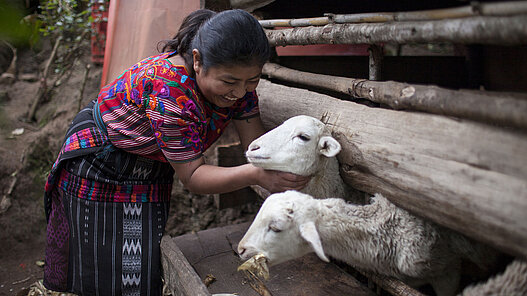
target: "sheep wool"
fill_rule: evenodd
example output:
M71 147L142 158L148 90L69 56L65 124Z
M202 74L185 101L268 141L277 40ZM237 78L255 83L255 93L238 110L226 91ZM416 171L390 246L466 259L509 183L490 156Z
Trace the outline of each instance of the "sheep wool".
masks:
M419 218L397 207L380 194L376 194L368 205L355 205L338 198L318 199L296 191L289 191L282 193L274 194L267 198L249 229L239 244L238 251L243 260L261 252L268 259L271 266L314 252L324 261L330 256L361 269L373 271L382 274L395 277L416 287L427 283L431 284L437 295L455 295L459 284L462 258L467 258L469 253L479 253L478 248L463 237Z

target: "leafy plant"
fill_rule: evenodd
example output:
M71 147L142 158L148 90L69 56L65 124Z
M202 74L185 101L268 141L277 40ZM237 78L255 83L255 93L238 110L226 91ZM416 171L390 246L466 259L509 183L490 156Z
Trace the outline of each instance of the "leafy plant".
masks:
M41 12L40 17L44 24L44 26L40 29L44 36L51 35L55 37L62 35L66 42L78 41L82 35L91 31L90 25L92 20L90 16L89 1L87 0L42 0L40 6Z
M26 45L31 34L31 26L22 21L24 16L24 12L20 5L16 5L13 1L0 0L0 40L8 42L16 47Z
M64 72L72 67L74 62L82 53L81 46L84 41L89 40L91 32L91 23L93 20L90 14L90 0L42 0L40 7L41 12L39 17L43 24L40 30L43 36L49 36L52 42L60 38L62 39L60 48L55 61L55 73L64 74Z

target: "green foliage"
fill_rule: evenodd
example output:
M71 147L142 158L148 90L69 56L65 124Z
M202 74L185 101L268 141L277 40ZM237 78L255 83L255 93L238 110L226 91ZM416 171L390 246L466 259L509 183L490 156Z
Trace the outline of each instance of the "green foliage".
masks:
M43 36L48 36L53 43L60 37L62 40L54 62L54 73L61 76L73 67L75 60L82 55L82 43L89 39L91 35L91 23L93 20L90 13L90 0L43 0L39 2L41 11L39 18L42 23L40 31Z
M8 42L16 47L28 42L30 38L32 26L23 21L24 13L22 9L11 2L4 0L0 0L0 40L4 40Z
M40 7L41 11L40 18L44 25L40 30L44 36L50 35L55 38L61 35L66 43L73 42L78 42L82 37L91 32L91 28L90 25L92 20L90 16L89 4L89 0L42 0Z

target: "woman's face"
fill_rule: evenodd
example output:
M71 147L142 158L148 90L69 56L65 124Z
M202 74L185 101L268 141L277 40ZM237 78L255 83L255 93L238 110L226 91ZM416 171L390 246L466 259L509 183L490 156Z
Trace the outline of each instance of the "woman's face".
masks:
M196 57L194 53L194 62L193 66L196 74L196 81L201 92L204 96L206 100L214 104L219 107L231 107L237 100L242 98L247 92L251 92L255 90L258 84L261 75L262 67L258 65L240 65L218 66L210 67L205 72L200 61Z

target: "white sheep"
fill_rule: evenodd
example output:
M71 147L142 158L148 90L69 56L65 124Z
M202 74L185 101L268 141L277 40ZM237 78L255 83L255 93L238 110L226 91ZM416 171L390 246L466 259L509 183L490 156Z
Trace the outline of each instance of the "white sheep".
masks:
M338 141L333 138L323 122L310 116L300 115L288 119L280 125L253 141L248 147L246 154L248 161L254 165L266 169L288 172L304 176L312 176L311 180L302 191L317 198L333 197L346 198L350 197L347 186L340 176L338 161L335 156L341 151L341 146Z
M464 289L460 296L522 296L527 295L527 262L517 259L516 259L506 267L504 272L491 278L485 282L470 286Z
M366 205L355 205L338 198L315 199L308 195L294 191L287 191L283 193L274 194L266 199L252 224L238 246L239 255L245 260L257 254L263 254L268 260L270 266L314 252L324 261L329 261L327 255L361 269L373 271L377 273L395 277L413 286L418 286L428 283L432 285L437 295L454 295L459 284L461 259L462 254L477 255L478 250L463 237L427 222L397 207L379 193L373 197L371 203Z

